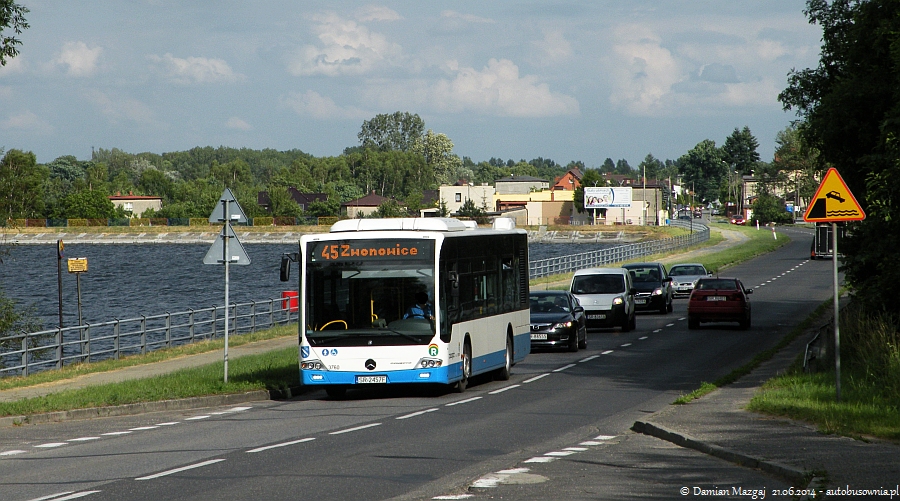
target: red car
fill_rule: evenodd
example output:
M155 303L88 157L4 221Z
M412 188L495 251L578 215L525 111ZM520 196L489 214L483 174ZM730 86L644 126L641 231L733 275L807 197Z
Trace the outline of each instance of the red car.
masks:
M736 215L731 218L731 224L740 225L745 225L746 221L743 216L740 215Z
M701 322L738 322L742 329L748 329L751 324L751 306L748 295L754 290L745 288L740 280L732 278L705 277L698 280L690 296L688 304L688 329L698 328Z

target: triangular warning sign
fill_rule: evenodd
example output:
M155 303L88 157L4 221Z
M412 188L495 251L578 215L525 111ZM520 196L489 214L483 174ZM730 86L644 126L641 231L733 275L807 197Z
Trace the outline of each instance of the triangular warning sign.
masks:
M250 265L251 261L240 241L239 241L230 224L226 224L223 228L219 236L213 243L203 260L203 264L224 264L227 260L229 264L240 265ZM226 256L225 242L226 236L228 239L228 247Z
M827 172L816 192L804 216L804 222L826 222L859 221L865 219L865 213L836 169L831 167Z

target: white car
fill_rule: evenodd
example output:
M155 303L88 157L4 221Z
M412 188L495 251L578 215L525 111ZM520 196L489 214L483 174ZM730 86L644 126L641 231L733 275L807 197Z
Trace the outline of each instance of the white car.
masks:
M681 264L673 265L669 271L669 275L672 279L672 286L675 296L689 296L691 293L697 280L711 275L701 263L685 263Z

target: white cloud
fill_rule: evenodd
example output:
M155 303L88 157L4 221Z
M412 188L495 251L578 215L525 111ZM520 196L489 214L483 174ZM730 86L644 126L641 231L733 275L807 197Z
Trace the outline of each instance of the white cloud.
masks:
M441 12L441 18L464 21L469 23L484 24L495 24L494 20L487 18L469 14L465 14L450 10L445 10Z
M402 49L398 44L388 41L384 35L372 31L355 21L342 18L334 14L318 16L314 19L318 24L312 28L320 42L319 46L307 45L298 49L289 59L287 66L290 73L297 76L316 75L336 76L345 75L359 75L368 73L380 67L396 65L401 57Z
M23 111L23 112L9 116L0 123L0 128L8 130L18 130L42 134L48 134L52 133L54 129L52 125L42 119L37 115L30 111Z
M247 131L252 130L253 127L242 119L236 117L232 117L227 120L226 125L225 123L226 128L238 130Z
M538 66L550 66L564 61L570 58L572 54L572 46L561 31L544 31L544 39L531 42L531 46L535 49L535 53L529 58L530 62Z
M243 75L234 72L225 60L219 59L198 57L178 58L167 52L163 57L155 55L148 56L150 60L162 65L170 79L175 82L183 85L198 83L196 84L231 82L243 79Z
M61 51L53 61L53 64L67 66L67 74L76 77L84 77L92 75L96 71L98 61L103 51L102 47L89 48L84 42L79 41L77 42L68 42L64 44Z
M518 66L506 59L490 59L487 66L480 71L470 68L458 68L455 62L450 62L448 67L457 75L451 80L443 80L432 86L430 99L436 106L444 111L461 112L466 111L499 116L522 117L570 116L579 114L579 105L575 98L550 90L547 84L538 82L535 76L520 76Z
M382 6L369 5L358 9L356 16L358 20L363 22L370 21L395 21L403 19L401 15L392 9Z
M25 59L21 54L12 58L7 58L6 65L0 67L0 77L8 75L19 74L24 73L26 69L26 64Z
M293 93L286 97L282 100L285 105L291 108L299 115L322 119L357 119L370 117L371 113L355 107L342 107L338 105L329 97L323 96L312 90L309 90L304 93Z
M86 99L94 104L97 108L111 123L116 124L123 122L133 122L143 124L150 124L154 123L153 113L151 108L145 104L137 100L128 98L120 98L114 99L100 91L95 89L90 89L83 92Z
M670 103L665 99L671 96L672 86L685 79L687 75L671 52L661 46L661 39L646 28L634 25L618 27L614 35L616 42L612 48L609 67L612 88L609 100L614 106L624 108L635 115L654 115L665 113Z

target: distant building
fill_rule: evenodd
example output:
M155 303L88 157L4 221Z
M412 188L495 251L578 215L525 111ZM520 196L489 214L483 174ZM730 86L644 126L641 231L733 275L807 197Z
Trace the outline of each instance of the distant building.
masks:
M122 195L118 194L113 196L108 197L116 208L121 207L133 217L138 217L148 209L153 209L155 212L161 210L162 204L162 197L148 196Z
M378 195L373 191L369 194L360 198L346 202L341 204L342 213L349 218L355 218L370 215L376 211L383 203L393 199Z
M581 186L581 181L583 174L578 168L574 168L568 170L565 174L556 180L550 190L557 191L561 190L564 191L573 191Z
M513 194L527 194L531 192L544 190L550 188L550 183L546 180L529 176L517 175L501 178L495 181L495 192L500 195Z
M316 201L327 202L327 193L303 193L293 187L289 187L288 192L292 200L299 205L302 210L306 211L310 203ZM268 191L258 192L257 204L269 213L271 210L271 200Z

